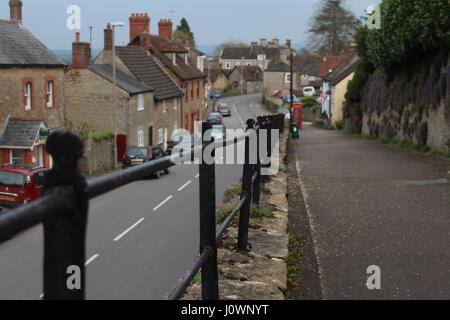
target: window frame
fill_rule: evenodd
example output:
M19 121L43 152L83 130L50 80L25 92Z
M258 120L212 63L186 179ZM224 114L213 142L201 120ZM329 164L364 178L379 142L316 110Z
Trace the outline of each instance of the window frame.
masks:
M31 79L24 79L23 84L23 104L25 111L31 111L33 108L33 83Z
M141 94L138 94L137 101L137 111L144 111L145 109L145 96L142 92Z
M55 92L54 87L55 89L55 84L54 80L50 79L46 79L45 84L45 92L46 102L45 104L47 108L51 108L54 107L55 102L54 99L55 95L54 94ZM49 86L51 83L50 92L49 90Z
M138 129L137 136L137 143L138 147L144 147L145 145L145 138L144 134L145 136L144 130L140 129Z

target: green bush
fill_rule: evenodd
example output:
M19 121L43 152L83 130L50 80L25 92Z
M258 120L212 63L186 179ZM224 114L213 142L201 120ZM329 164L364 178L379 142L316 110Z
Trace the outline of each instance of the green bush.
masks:
M300 101L302 105L305 109L314 109L317 107L321 107L317 101L317 97L311 96L301 97Z
M102 131L91 134L93 135L91 136L94 141L99 142L103 140L107 140L113 138L114 136L114 132L108 130L104 130L106 131Z

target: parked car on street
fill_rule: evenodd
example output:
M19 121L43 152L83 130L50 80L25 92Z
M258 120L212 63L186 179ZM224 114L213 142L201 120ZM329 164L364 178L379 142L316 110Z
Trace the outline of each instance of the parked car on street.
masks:
M181 142L189 140L189 142L192 138L192 135L187 133L183 134L178 134L172 137L172 139L168 142L167 147L166 153L170 155L173 151L175 147L181 143Z
M316 95L316 92L314 87L310 86L308 87L304 87L303 90L303 95L306 96L312 96Z
M128 147L124 158L122 164L123 169L127 169L127 168L139 165L164 157L165 155L160 146L146 146L142 147L132 146ZM164 174L169 174L169 168L161 171L156 172L153 176L159 180L161 172L166 173Z
M22 204L28 203L37 200L41 198L45 176L49 170L48 168L7 165L7 166L0 167L0 207L8 209L16 207Z
M221 114L222 113L212 113L208 116L207 121L207 122L213 125L222 125L223 123L223 118Z
M290 120L291 118L291 114L289 109L285 108L282 108L277 110L277 114L283 114L285 115L285 119Z
M221 94L217 93L210 93L210 99L219 99L223 96Z
M280 98L284 99L283 98L287 95L290 95L290 91L289 89L285 89L281 91L280 94Z
M231 116L231 108L227 105L229 104L224 103L220 103L217 111L223 116Z

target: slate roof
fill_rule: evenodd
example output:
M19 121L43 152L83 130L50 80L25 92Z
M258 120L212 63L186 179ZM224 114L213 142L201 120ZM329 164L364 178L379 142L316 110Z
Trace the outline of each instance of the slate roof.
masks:
M11 66L35 66L58 67L62 67L66 65L63 61L59 59L56 55L47 48L32 34L20 24L15 22L4 20L0 20L0 65Z
M203 73L198 69L192 65L190 63L186 64L184 59L177 54L176 55L176 60L177 64L175 66L171 59L163 53L159 52L159 51L152 48L153 53L164 65L166 67L172 71L178 77L183 80L189 80L206 78L208 76L204 73Z
M20 147L30 149L34 146L37 137L40 129L43 124L45 128L44 120L23 120L8 118L7 123L0 137L0 147Z
M333 86L339 83L354 71L359 60L359 56L357 54L347 57L347 59L334 69L334 71L329 74L324 80L330 82Z
M310 55L300 55L294 57L294 67L295 71L301 73L299 74L314 76L320 76L321 64L322 57L318 56Z
M281 61L277 63L271 63L267 69L266 68L265 72L290 72L290 66L282 61Z
M155 89L153 97L157 100L164 100L183 96L183 92L181 90L159 66L155 60L141 47L137 46L132 46L128 47L116 47L116 53L122 61L138 80Z
M280 55L280 48L273 48L258 46L251 46L249 47L230 47L224 48L222 54L220 58L224 60L241 60L243 56L245 60L257 60L257 56L260 54L265 54L268 61Z
M141 93L154 91L153 88L138 80L128 75L117 69L116 72L116 85L125 90L131 94L137 94ZM94 64L88 66L89 69L110 81L113 82L113 68L111 65L103 64Z

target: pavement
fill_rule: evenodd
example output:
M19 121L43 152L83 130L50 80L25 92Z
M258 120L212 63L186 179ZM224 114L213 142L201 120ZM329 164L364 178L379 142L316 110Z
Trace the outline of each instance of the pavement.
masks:
M315 260L304 266L304 270L316 270L317 281L307 280L315 297L328 299L450 299L450 160L406 150L353 136L337 131L326 131L306 125L299 140L292 140L289 169L290 175L300 177L297 187L290 190L289 198L297 197L303 199L302 207L289 209L309 223L310 237L304 237L312 249ZM369 290L366 283L371 274L366 273L369 266L378 266L381 271L381 289ZM319 293L314 289L315 283L318 283ZM303 291L307 293L302 299L308 299L308 290Z
M143 180L123 187L90 201L90 206L87 241L87 267L86 284L87 299L103 300L118 299L158 300L165 299L180 277L190 270L198 254L199 242L199 201L198 167L194 165L181 165L171 169L170 175L162 175L160 180ZM37 226L11 240L0 245L0 300L18 299L38 300L42 293L43 236L42 226ZM233 116L225 119L225 124L228 129L242 129L247 119L266 114L259 104L261 95L249 95L223 99L219 101L228 103L233 109ZM225 189L240 178L242 171L242 165L217 165L216 170L216 202L221 203Z

